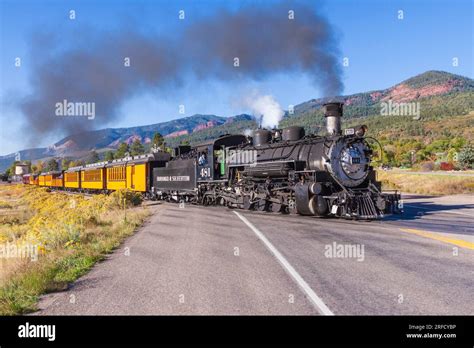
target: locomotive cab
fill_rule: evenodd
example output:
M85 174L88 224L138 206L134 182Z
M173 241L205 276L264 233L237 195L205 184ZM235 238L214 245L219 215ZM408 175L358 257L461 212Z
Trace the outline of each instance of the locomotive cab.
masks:
M196 146L197 156L197 175L198 181L220 180L224 180L228 178L228 169L226 164L228 160L226 156L228 148L234 148L239 145L247 143L247 138L243 135L224 135L215 140L216 141L206 143Z

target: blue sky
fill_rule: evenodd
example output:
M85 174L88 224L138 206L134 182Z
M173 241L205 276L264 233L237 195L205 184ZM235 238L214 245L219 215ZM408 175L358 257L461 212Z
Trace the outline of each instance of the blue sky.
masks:
M405 1L389 0L335 0L322 2L308 1L299 2L311 4L329 20L339 40L341 66L344 57L349 58L349 66L343 68L344 94L349 94L388 87L405 79L428 70L442 70L473 78L473 2L469 0L409 0ZM179 10L184 9L186 13L186 20L192 21L209 15L223 7L234 9L247 6L268 7L279 1L217 1L205 0L169 1L119 0L113 1L61 0L0 0L1 9L0 42L0 92L1 102L0 119L1 135L0 156L26 147L21 136L24 124L21 113L15 106L15 100L26 97L32 89L30 84L31 66L43 54L52 54L46 47L40 48L34 57L31 53L31 36L40 33L55 33L62 48L70 47L77 40L84 40L80 35L81 28L90 28L102 31L113 31L126 26L132 26L143 32L172 33L180 23L175 19ZM257 90L264 94L272 94L285 110L289 105L324 96L304 74L277 74L258 81L244 80L239 83L208 80L203 81L190 77L182 87L165 92L149 91L120 102L119 116L109 127L125 127L155 123L200 113L227 116L250 111L233 102L237 96L248 90ZM36 140L35 146L49 145L60 139L64 134L55 134ZM16 56L22 58L22 67L17 69L14 64ZM75 10L77 18L73 21L69 20L68 15L71 9ZM179 115L178 109L180 104L185 105L185 115ZM460 64L456 67L451 64L454 57L458 58ZM397 19L399 10L403 11L403 20ZM256 54L270 54L256 51Z

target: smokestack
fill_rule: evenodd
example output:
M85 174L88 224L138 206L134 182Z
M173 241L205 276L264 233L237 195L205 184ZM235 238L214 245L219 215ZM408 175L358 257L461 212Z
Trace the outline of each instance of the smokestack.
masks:
M339 102L330 102L323 105L324 109L324 115L326 119L326 128L329 135L341 135L341 118L343 114L343 103Z

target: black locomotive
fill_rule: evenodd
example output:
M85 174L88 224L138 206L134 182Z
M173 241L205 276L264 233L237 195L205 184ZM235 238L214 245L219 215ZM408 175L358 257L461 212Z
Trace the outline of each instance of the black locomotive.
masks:
M373 151L365 136L366 126L346 129L342 135L341 122L343 103L329 103L324 105L327 131L327 136L305 135L304 128L295 126L279 130L257 129L251 137L240 135L225 135L214 140L194 147L182 146L175 149L175 156L165 167L153 169L153 185L152 190L154 198L180 202L189 202L206 205L224 205L228 207L287 213L298 213L302 215L329 216L360 219L376 219L388 214L401 212L399 192L382 192L381 183L376 180L376 173L370 165L370 161Z

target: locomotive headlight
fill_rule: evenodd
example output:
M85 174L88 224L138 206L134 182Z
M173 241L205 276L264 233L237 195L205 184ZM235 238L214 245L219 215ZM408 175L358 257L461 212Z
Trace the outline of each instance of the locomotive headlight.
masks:
M368 129L369 128L365 125L362 125L358 127L356 131L356 135L360 137L363 137Z

